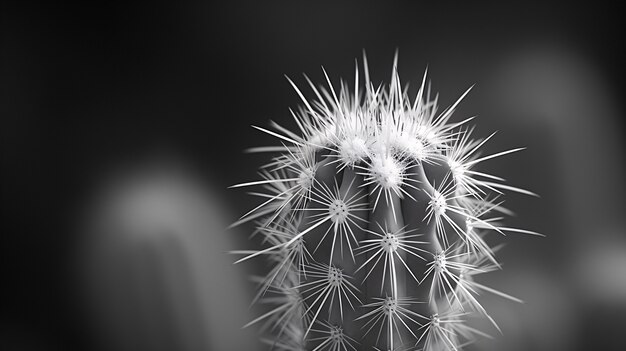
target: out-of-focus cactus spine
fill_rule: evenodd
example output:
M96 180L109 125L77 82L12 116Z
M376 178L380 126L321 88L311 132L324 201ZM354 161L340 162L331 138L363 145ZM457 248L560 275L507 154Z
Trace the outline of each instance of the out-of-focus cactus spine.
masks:
M502 226L499 221L509 211L500 206L502 191L530 192L503 184L503 179L476 169L479 163L522 149L513 149L484 156L480 154L479 148L492 137L476 140L471 139L472 129L465 125L472 118L450 123L451 115L465 94L452 106L441 113L437 112L437 99L431 100L425 74L415 100L410 99L398 76L396 55L389 86L375 86L370 80L364 56L364 89L360 87L357 66L353 93L343 81L338 92L324 71L328 87L317 87L307 78L316 100L308 101L298 87L289 79L304 105L292 113L299 130L296 134L272 122L272 130L254 127L279 139L281 146L253 148L249 151L279 153L258 172L262 179L233 187L259 186L264 190L251 193L263 199L263 203L246 214L236 224L253 221L266 246L262 250L234 252L245 255L238 262L263 256L273 265L269 275L255 278L259 284L258 302L270 305L269 311L249 323L262 323L269 336L264 340L275 349L296 350L403 350L407 349L440 350L459 350L481 332L466 325L463 320L470 314L483 315L498 327L477 299L481 292L493 293L513 300L517 299L476 282L474 276L501 268L493 255L496 248L489 246L483 238L491 232L538 234L530 231Z

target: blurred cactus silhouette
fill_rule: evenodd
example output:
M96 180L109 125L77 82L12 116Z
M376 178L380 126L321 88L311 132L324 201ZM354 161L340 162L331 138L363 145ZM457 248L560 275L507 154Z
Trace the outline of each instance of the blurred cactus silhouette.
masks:
M353 92L343 80L337 91L325 71L327 87L317 87L305 76L316 100L309 101L295 84L289 80L304 105L291 113L299 130L294 132L272 122L272 129L254 127L277 138L282 145L253 148L249 152L266 152L276 154L258 173L262 179L233 186L261 188L251 193L264 201L232 225L255 222L254 235L261 236L265 247L259 250L233 252L243 256L237 262L264 256L272 267L267 275L254 278L259 287L255 302L268 306L266 312L247 325L260 324L265 332L262 339L276 350L459 350L480 335L488 335L469 326L465 321L473 316L488 318L498 331L497 324L479 302L480 294L491 293L516 301L521 300L477 282L474 277L501 268L494 255L499 247L487 242L487 237L512 233L542 235L531 231L503 226L502 219L512 213L501 205L504 190L534 195L528 191L508 185L498 176L482 172L477 167L483 162L522 150L517 148L486 155L481 154L481 148L495 133L483 139L472 139L473 128L467 126L472 117L452 123L451 116L469 89L450 107L439 113L436 97L432 99L425 73L415 98L411 99L399 79L396 54L389 86L377 85L370 81L367 60L363 56L364 78L357 65Z
M253 295L246 292L244 274L234 267L226 252L230 244L224 230L227 225L222 218L226 217L224 207L218 205L219 194L175 159L166 158L145 164L142 160L105 177L86 220L84 248L79 266L84 268L85 282L89 289L90 309L100 350L223 350L234 349L251 350L258 343L253 330L241 332L241 325L247 320L249 313L246 309L232 308L247 303Z

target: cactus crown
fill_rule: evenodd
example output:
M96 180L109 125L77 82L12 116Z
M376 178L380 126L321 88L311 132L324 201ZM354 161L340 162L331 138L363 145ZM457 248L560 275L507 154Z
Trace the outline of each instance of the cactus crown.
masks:
M239 187L256 186L263 189L252 194L263 199L263 203L243 216L235 225L250 221L256 224L255 234L262 235L265 248L255 251L236 251L244 256L239 262L259 256L265 256L272 267L267 275L255 278L260 287L255 301L270 306L267 312L248 324L262 323L262 328L270 337L263 339L275 349L294 350L408 350L458 350L483 333L467 325L465 318L481 315L497 325L477 299L483 291L514 300L518 299L478 283L475 276L501 268L495 258L496 247L491 247L485 240L486 235L512 233L539 234L501 225L502 216L511 213L502 206L501 196L505 190L534 194L505 184L503 179L477 170L479 163L522 149L518 148L484 156L478 150L494 135L478 140L471 139L473 129L465 126L472 118L450 123L452 114L469 89L449 108L439 114L436 99L431 100L425 74L415 99L411 101L398 76L396 54L389 86L374 86L369 78L367 61L364 56L364 88L360 88L357 66L353 93L342 81L338 93L324 70L328 87L317 87L306 77L316 100L309 101L295 84L287 78L304 104L296 111L291 111L299 130L296 134L273 122L273 130L254 127L279 139L281 146L253 148L249 151L277 153L259 172L261 180L235 185Z

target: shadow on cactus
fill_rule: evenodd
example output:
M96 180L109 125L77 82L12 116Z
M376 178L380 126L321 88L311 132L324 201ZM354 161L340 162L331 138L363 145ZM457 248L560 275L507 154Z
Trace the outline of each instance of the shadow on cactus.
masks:
M244 256L236 262L264 257L272 266L267 276L254 278L259 287L255 302L268 305L267 312L250 322L262 326L265 342L278 350L459 350L479 336L489 336L464 323L469 316L486 317L499 330L498 326L478 300L479 294L490 293L519 302L516 298L477 282L474 277L500 268L495 256L496 248L487 244L484 237L509 233L542 234L501 225L501 220L511 212L502 206L503 191L535 194L506 184L501 177L479 171L480 163L521 150L517 148L483 156L479 150L494 134L484 139L472 139L471 117L455 123L450 120L456 107L469 90L453 105L442 112L437 111L437 98L431 99L425 73L416 97L412 101L398 76L396 54L389 86L375 85L370 81L366 57L363 58L364 78L360 77L357 65L353 92L343 81L337 91L325 71L327 87L317 87L306 77L315 99L309 101L297 86L289 80L304 104L292 114L299 130L295 133L273 122L271 129L254 127L277 138L281 145L254 148L249 151L276 155L259 170L260 180L233 186L260 188L251 194L260 198L262 203L244 215L235 225L251 221L257 226L253 235L261 235L265 247L257 251L238 251L233 253Z

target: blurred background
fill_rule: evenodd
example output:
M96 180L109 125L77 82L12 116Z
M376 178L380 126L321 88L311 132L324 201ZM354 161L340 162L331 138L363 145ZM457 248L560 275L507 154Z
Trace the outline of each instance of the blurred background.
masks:
M525 145L528 149L484 166L488 170L541 195L541 199L509 195L506 204L518 213L509 224L547 234L546 238L509 235L500 257L505 270L489 275L484 282L524 300L524 305L485 296L484 303L503 329L503 336L478 323L497 338L480 340L471 350L617 350L622 341L626 315L626 243L624 185L624 94L626 86L622 13L617 2L553 2L505 4L499 1L474 2L359 2L355 1L131 2L59 2L43 5L22 1L1 4L1 20L2 220L2 296L0 344L4 350L262 350L254 330L240 328L258 312L248 307L255 287L247 279L255 264L233 266L229 250L253 246L247 239L250 226L226 231L227 226L255 204L243 191L226 189L230 185L255 178L255 171L265 158L242 153L242 149L276 142L249 126L266 124L271 119L294 129L288 110L300 101L283 76L287 74L303 87L305 72L316 82L323 83L322 64L336 83L340 77L352 81L355 60L366 49L374 82L387 81L395 49L399 49L401 78L418 85L426 66L442 107L450 105L471 85L477 85L456 113L456 121L477 114L477 137L500 131L485 148L486 153Z

